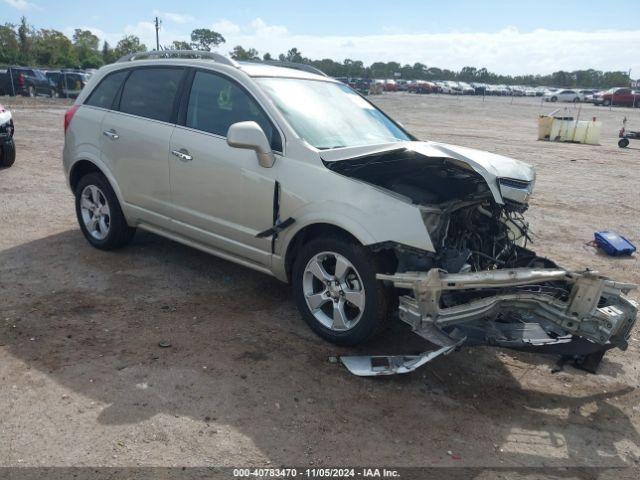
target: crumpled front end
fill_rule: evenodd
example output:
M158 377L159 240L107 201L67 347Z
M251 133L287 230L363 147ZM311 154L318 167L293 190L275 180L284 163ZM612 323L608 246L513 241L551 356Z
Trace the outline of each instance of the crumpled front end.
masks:
M524 216L535 181L534 170L513 160L471 150L437 144L421 144L412 149L389 152L344 162L330 167L341 173L386 189L411 201L420 212L434 251L424 251L388 241L371 246L372 250L396 259L395 266L377 278L393 285L399 293L399 318L438 348L418 356L384 356L343 359L343 363L354 373L361 375L378 375L409 372L439 355L448 353L461 344L480 344L549 352L569 357L577 362L587 361L593 371L607 349L616 348L625 349L630 332L636 320L637 304L626 295L637 286L604 278L593 271L571 272L527 248L531 241L529 225Z

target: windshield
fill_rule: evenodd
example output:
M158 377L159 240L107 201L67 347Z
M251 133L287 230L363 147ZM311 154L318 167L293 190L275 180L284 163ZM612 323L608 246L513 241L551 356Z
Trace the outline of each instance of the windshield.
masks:
M370 145L411 140L407 134L380 111L346 85L322 81L281 78L256 78L258 82L269 96L299 136L318 149L326 149Z

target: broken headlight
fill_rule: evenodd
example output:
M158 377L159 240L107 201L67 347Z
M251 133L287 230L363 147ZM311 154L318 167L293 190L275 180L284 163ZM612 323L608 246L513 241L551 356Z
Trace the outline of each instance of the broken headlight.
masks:
M526 204L528 201L533 189L533 182L528 181L504 178L499 178L498 182L503 199L522 204Z

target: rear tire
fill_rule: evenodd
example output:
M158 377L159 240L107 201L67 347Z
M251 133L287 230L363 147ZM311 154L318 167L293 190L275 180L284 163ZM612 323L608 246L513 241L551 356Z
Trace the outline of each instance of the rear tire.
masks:
M621 148L626 148L629 144L629 139L625 138L623 138L618 141L618 146Z
M393 304L393 290L375 278L376 273L382 270L379 260L372 253L345 236L332 236L313 239L302 247L297 256L293 268L292 282L297 306L302 316L312 330L322 338L334 344L351 346L363 343L388 326L390 309Z
M135 232L135 228L130 227L127 223L115 193L104 175L97 173L90 173L80 179L76 188L75 195L76 199L75 203L78 222L85 237L92 246L104 250L113 250L121 248L131 242Z

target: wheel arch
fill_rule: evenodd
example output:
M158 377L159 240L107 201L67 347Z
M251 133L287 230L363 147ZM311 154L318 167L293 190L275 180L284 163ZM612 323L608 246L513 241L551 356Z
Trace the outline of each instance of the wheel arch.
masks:
M306 225L299 229L287 243L284 258L284 268L287 282L291 282L291 276L293 267L297 254L304 245L314 238L333 236L342 237L360 245L365 244L348 230L335 224L326 222L314 222Z
M93 160L85 159L80 159L72 165L69 171L68 180L71 190L75 193L76 187L81 178L90 173L100 173L105 177L114 191L122 208L123 205L123 200L116 181L112 174L105 168Z

